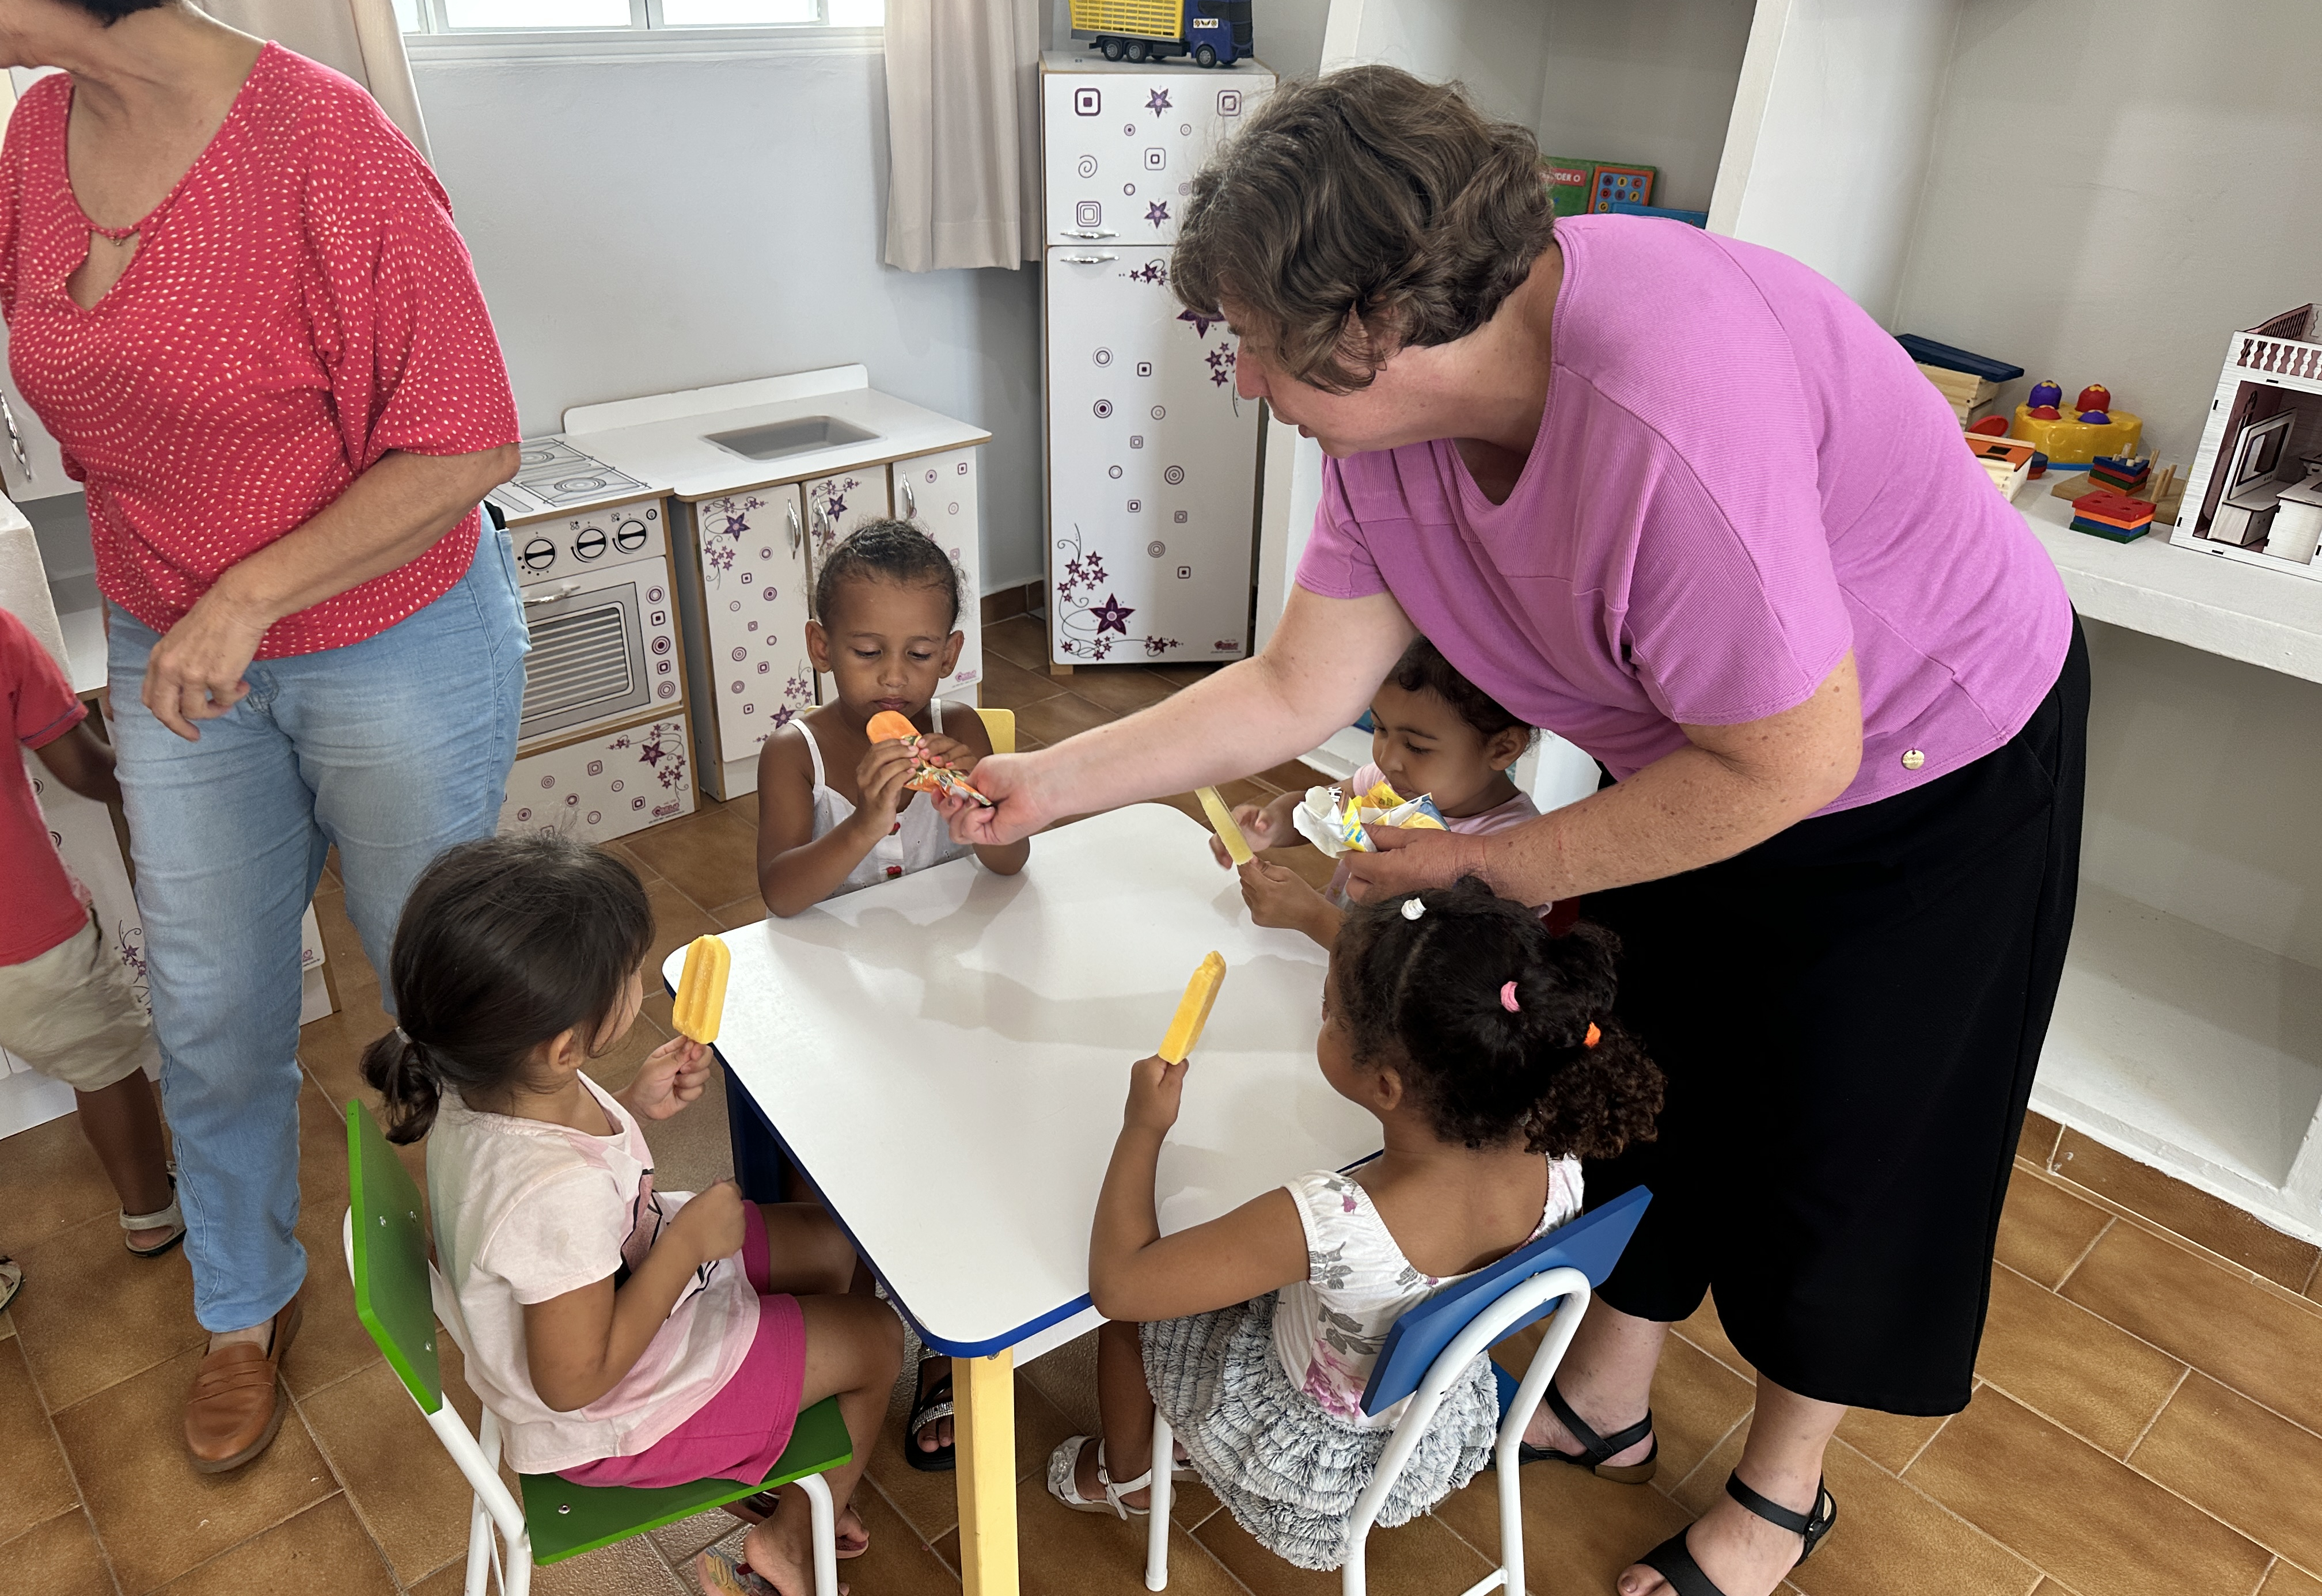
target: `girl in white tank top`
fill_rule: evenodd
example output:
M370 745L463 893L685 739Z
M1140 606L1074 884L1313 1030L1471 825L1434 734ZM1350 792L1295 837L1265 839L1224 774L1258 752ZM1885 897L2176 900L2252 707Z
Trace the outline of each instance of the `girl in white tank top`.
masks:
M920 529L902 521L870 522L829 552L820 563L807 638L811 663L836 687L822 705L768 737L760 752L757 871L761 896L775 917L792 916L827 898L864 889L958 858L972 850L953 841L931 796L906 789L915 761L930 755L965 774L992 752L988 733L974 710L955 707L947 718L937 693L950 681L964 639L956 627L961 599L957 570L950 557ZM918 729L916 740L869 741L867 724L882 712L900 714ZM1029 846L974 849L986 867L1003 874L1022 869Z
M895 818L888 831L828 896L845 894L969 853L971 845L953 841L930 794L920 791ZM800 725L813 769L814 838L820 839L855 816L856 806L827 784L820 745L809 723ZM944 734L944 701L937 698L929 703L935 734Z

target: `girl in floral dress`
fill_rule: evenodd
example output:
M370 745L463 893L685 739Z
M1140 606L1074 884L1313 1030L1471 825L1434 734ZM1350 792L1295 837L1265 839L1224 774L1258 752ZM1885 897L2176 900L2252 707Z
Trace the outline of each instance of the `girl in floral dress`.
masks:
M1091 1245L1092 1298L1109 1320L1099 1334L1102 1439L1075 1436L1051 1456L1048 1489L1067 1508L1129 1516L1146 1510L1154 1407L1167 1416L1187 1465L1259 1541L1294 1564L1320 1571L1339 1565L1346 1522L1378 1461L1401 1406L1367 1416L1360 1397L1390 1328L1405 1310L1579 1213L1581 1157L1606 1157L1650 1135L1661 1101L1660 1072L1613 1017L1614 938L1586 924L1557 938L1532 912L1473 880L1348 910L1330 963L1316 1055L1326 1081L1379 1119L1385 1153L1350 1173L1313 1171L1211 1223L1163 1237L1155 1208L1156 1164L1190 1071L1150 1057L1134 1065L1124 1125L1101 1195ZM1489 1457L1500 1415L1489 1359L1481 1354L1451 1387L1376 1522L1385 1528L1408 1520L1466 1483Z

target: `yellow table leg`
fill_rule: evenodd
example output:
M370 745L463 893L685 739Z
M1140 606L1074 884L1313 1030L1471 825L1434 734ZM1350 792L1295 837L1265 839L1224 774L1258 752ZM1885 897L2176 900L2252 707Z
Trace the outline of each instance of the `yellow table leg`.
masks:
M991 1357L953 1360L963 1596L1017 1596L1019 1584L1013 1415L1012 1353L1005 1350Z

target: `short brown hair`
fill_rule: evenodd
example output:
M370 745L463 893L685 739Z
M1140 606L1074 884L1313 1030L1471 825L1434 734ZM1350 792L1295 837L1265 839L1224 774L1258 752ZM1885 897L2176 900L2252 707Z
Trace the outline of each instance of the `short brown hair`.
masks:
M1227 301L1262 322L1283 365L1297 378L1338 393L1367 387L1381 362L1375 351L1384 342L1428 346L1455 341L1487 323L1551 242L1554 216L1533 133L1521 125L1486 119L1458 86L1431 84L1394 67L1368 65L1280 88L1195 179L1173 262L1172 286L1189 310L1218 315Z

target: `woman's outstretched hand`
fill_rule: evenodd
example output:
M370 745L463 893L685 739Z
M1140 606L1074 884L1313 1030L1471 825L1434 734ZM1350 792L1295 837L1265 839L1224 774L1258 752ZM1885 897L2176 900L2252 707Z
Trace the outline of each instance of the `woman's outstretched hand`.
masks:
M1349 874L1346 890L1353 901L1367 903L1427 888L1449 885L1467 874L1483 874L1483 853L1479 839L1449 832L1388 826L1367 826L1366 831L1377 853L1347 853Z
M1057 817L1049 808L1038 780L1038 765L1036 755L993 753L974 765L973 785L992 802L990 807L940 793L933 795L955 841L986 847L1004 846L1036 833Z

